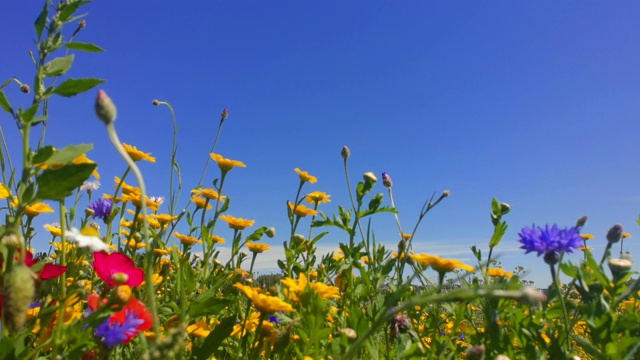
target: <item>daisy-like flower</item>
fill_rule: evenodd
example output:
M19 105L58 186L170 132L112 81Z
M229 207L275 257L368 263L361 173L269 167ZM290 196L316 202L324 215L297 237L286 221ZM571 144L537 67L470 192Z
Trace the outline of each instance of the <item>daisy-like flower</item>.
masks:
M87 247L95 252L102 251L111 251L111 247L102 241L98 232L95 228L91 227L85 227L80 230L73 227L69 230L65 231L64 236L70 239L76 243L78 247Z
M0 184L0 199L4 199L10 197L11 195L11 193L7 186L1 183Z
M122 145L127 153L131 158L133 160L137 162L138 161L145 160L154 163L156 162L156 158L151 156L151 153L145 153L137 149L137 147L123 143Z
M317 211L313 209L307 207L301 204L296 205L290 202L288 202L289 207L295 214L299 216L304 217L308 215L315 216L317 215Z
M163 196L150 196L149 199L154 202L159 203L157 204L162 205L165 199L165 197Z
M272 249L269 245L261 243L247 242L246 245L249 250L254 253L261 253L264 251Z
M212 200L216 200L220 198L222 200L226 199L226 196L224 196L220 197L219 193L215 190L210 188L203 188L199 189L196 189L192 190L192 194L199 195L205 198Z
M583 239L585 241L591 240L595 238L596 237L592 234L580 234L581 239Z
M216 235L212 235L211 237L210 235L210 240L211 240L215 243L219 244L223 244L227 241L225 239L221 237Z
M175 215L173 216L169 214L151 214L150 216L160 223L163 226L177 219L180 216Z
M100 188L101 183L97 180L87 180L83 182L83 183L80 187L80 191L86 191L90 192L95 191Z
M60 226L58 223L54 223L52 224L47 224L43 225L44 228L48 231L49 231L52 236L61 236L62 234Z
M219 217L223 221L227 222L230 228L236 230L242 230L246 228L247 227L253 226L255 222L255 220L249 220L241 218L237 218L230 215L223 215Z
M124 254L117 252L110 254L103 252L96 252L93 254L94 260L92 264L97 275L106 283L111 286L122 285L126 285L133 287L140 285L144 278L144 273L143 269L137 268L132 260Z
M188 334L192 335L195 337L199 338L203 338L207 337L210 333L211 329L208 325L205 319L201 319L201 320L193 324L188 326L186 330Z
M306 199L307 203L311 204L322 203L322 204L330 202L330 195L329 195L324 192L319 191L315 191L310 193L306 196Z
M114 188L117 188L119 184L120 186L123 194L131 195L132 194L139 194L141 191L139 187L135 187L130 185L125 182L120 178L116 176L114 179L115 181Z
M291 304L287 303L278 297L273 296L266 294L260 289L244 285L240 283L236 283L234 286L242 291L252 302L255 307L261 312L265 314L269 314L280 311L295 312Z
M235 167L246 167L246 166L243 162L235 160L227 159L220 155L219 154L211 153L210 155L212 159L216 161L219 167L223 172L227 172Z
M457 268L465 270L468 272L475 272L475 268L462 262L458 260L452 259L445 259L437 256L426 254L410 254L410 257L414 260L418 262L425 267L430 266L438 272L451 272Z
M53 213L54 211L48 204L40 202L34 204L25 206L25 207L24 211L26 215L30 217L34 217L42 213ZM13 200L15 201L11 204L16 207L18 204L17 200Z
M317 178L309 174L308 173L308 172L300 170L299 168L295 168L294 171L299 174L300 180L303 182L309 182L312 184L317 182Z
M332 298L337 299L340 297L340 291L338 287L315 282L309 282L304 273L300 273L299 279L287 278L280 280L289 289L292 301L301 302L299 297L305 290L308 287L317 294L324 299Z
M488 268L487 271L489 276L492 277L506 278L509 279L512 277L512 272L505 272L502 267L498 267L500 268Z
M207 199L197 196L193 196L192 195L191 200L196 206L196 207L201 209L205 207L206 204L206 210L208 210L212 209L212 205L209 203L208 203Z
M189 246L197 243L199 244L203 244L202 240L200 240L194 237L181 234L177 232L173 234L175 235L174 236L180 240L182 244Z
M92 217L93 219L98 218L102 219L104 223L109 223L111 213L112 205L112 200L102 198L96 200L90 204L88 208L93 211Z
M570 228L560 229L555 223L551 228L548 224L544 228L535 226L523 228L519 234L519 242L523 245L519 248L526 250L525 253L536 252L538 256L547 253L551 253L555 252L559 253L566 252L570 253L574 250L582 246L582 239L577 228Z

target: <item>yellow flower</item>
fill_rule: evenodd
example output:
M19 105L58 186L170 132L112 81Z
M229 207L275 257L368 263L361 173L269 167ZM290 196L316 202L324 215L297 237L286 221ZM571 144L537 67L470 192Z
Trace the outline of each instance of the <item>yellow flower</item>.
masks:
M421 264L425 268L431 265L432 259L433 261L433 256L428 254L423 253L419 254L413 254L414 253L410 254L410 256L413 260ZM397 257L397 253L396 255L393 257Z
M151 156L151 153L145 153L137 149L137 147L124 143L122 144L125 150L131 158L132 160L136 161L145 160L154 163L156 162L156 158Z
M196 243L200 244L204 243L200 240L199 240L194 237L181 234L177 232L173 234L176 237L182 242L182 244L189 246L194 244Z
M469 272L475 272L475 268L462 262L458 260L450 259L446 259L436 256L425 254L410 254L411 258L419 263L425 267L430 266L435 270L439 272L448 272L452 271L457 268L463 269Z
M317 271L315 269L311 269L309 273L309 278L313 280L316 279L317 279L318 275Z
M339 291L339 287L327 285L323 283L309 282L304 273L300 273L299 279L287 278L280 280L289 289L292 301L300 302L299 296L304 292L307 287L324 299L334 298L337 299L340 297Z
M315 191L310 193L306 196L306 201L310 204L322 203L326 203L330 202L330 195L329 195L324 192L319 191Z
M580 234L580 236L584 241L589 240L594 239L594 235L590 234Z
M254 331L257 327L259 323L260 317L260 312L253 312L250 317L250 318L235 325L232 332L231 332L230 336L235 337L243 337L247 331Z
M317 178L308 174L306 171L303 171L298 168L295 168L294 171L299 174L300 180L303 182L308 182L312 183L312 184L317 182Z
M585 252L593 250L593 248L591 247L587 247L583 246L579 248L579 250Z
M263 313L272 313L280 311L284 311L295 312L292 306L284 301L278 297L272 296L262 293L260 289L249 287L251 286L246 286L240 283L236 283L234 286L242 291L252 302L257 309Z
M168 255L170 252L166 249L157 248L152 251L157 255L161 256Z
M392 252L392 258L396 259L400 256L399 255L397 252ZM404 260L406 257L406 251L405 253L404 251L400 257L401 260Z
M43 170L50 169L58 169L64 167L67 163L49 163L45 164L43 163L33 164L38 168ZM86 154L82 154L74 159L69 163L78 165L81 164L95 164L95 162L89 159ZM100 178L99 174L96 167L92 173L96 179ZM53 149L54 153L56 150L54 147Z
M212 205L208 202L209 201L198 196L193 196L192 195L191 200L196 206L196 207L201 209L205 207L205 203L206 205L206 210L210 210L212 207Z
M488 268L487 271L488 271L488 275L492 277L498 277L510 279L512 276L512 272L504 272L503 267L498 267L500 268Z
M136 194L123 194L123 198L122 196L123 201L128 201L130 202L137 207L141 207L142 205L142 197L140 193ZM157 211L160 205L160 203L155 201L153 201L147 196L145 197L146 201L146 205L149 209L153 211Z
M0 199L4 199L9 197L10 195L11 197L11 193L10 191L4 184L0 183Z
M222 200L226 199L226 196L224 196L220 197L219 193L215 190L210 188L205 188L201 189L195 189L190 192L194 193L195 195L199 195L211 200L216 200L220 198L220 200Z
M169 223L174 220L175 220L180 216L174 216L167 214L151 214L150 216L157 220L162 226L163 226Z
M307 207L301 204L296 205L290 202L288 202L289 207L295 214L299 216L304 217L308 215L316 216L317 215L317 211L313 209Z
M344 254L342 250L343 249L338 249L332 256L333 259L336 260L340 260L344 258Z
M138 249L145 248L146 246L146 244L142 242L137 242L133 239L127 242L126 241L126 246L132 248Z
M632 237L631 236L631 234L626 232L623 232L622 237L623 239L628 238Z
M141 193L140 188L129 185L118 177L115 177L115 183L114 188L118 188L119 183L123 194L132 195Z
M44 227L46 230L50 232L52 236L62 236L61 229L59 226L49 225L51 224L45 224Z
M224 215L219 217L222 220L228 223L229 227L236 230L242 230L253 225L255 222L255 220L249 220L241 218L236 218L230 215Z
M211 329L206 322L205 319L201 319L201 320L193 324L188 326L186 330L188 334L190 334L196 337L203 338L207 337L210 333Z
M402 234L402 238L405 240L407 240L411 239L412 235L413 234L403 233Z
M34 217L42 213L53 213L54 211L49 205L41 202L31 205L27 205L24 210L26 215L32 217Z
M152 274L152 284L154 285L158 285L162 282L164 278L158 274L157 273L153 273L155 274ZM145 281L144 281L139 285L136 287L139 289L141 289L145 283Z
M261 253L266 250L270 250L271 248L269 245L265 244L255 243L251 242L247 242L246 245L249 250L254 253Z
M212 235L211 237L210 235L210 240L211 240L215 243L220 244L224 244L226 242L224 238L221 237L216 235Z
M216 161L217 162L220 169L224 172L226 172L237 166L238 167L245 167L247 166L243 163L239 161L235 160L227 159L218 154L212 153L210 155L212 159Z

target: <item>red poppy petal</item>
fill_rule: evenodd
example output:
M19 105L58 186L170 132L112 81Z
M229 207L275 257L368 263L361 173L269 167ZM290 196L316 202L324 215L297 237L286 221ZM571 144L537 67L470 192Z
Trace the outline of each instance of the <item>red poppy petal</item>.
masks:
M45 264L43 268L39 273L39 275L41 280L46 280L51 279L57 277L61 275L67 270L66 266L57 265L53 264Z
M39 261L35 260L33 255L30 251L26 251L25 256L24 264L28 266L28 267L32 267L34 265Z
M144 270L143 270L139 268L135 268L128 271L127 274L129 278L126 284L132 287L134 287L140 285L144 280Z

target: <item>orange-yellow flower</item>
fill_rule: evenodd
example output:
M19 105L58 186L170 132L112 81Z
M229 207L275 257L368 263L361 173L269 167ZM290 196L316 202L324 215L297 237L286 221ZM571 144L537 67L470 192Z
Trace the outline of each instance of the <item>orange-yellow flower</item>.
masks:
M338 287L316 282L309 282L304 273L300 273L299 279L287 278L281 280L282 283L289 288L291 298L293 301L300 302L299 296L304 292L307 287L324 299L332 298L337 299L340 297L340 291Z
M155 219L163 226L180 217L176 215L174 216L167 214L151 214L150 216Z
M445 259L437 256L425 254L410 254L411 258L419 263L425 267L430 266L435 270L439 272L450 272L457 268L463 269L469 272L475 272L475 268L462 262L458 260L450 259Z
M137 149L137 147L123 143L122 145L127 153L131 158L132 160L136 161L145 160L154 163L156 162L156 158L151 156L151 153L145 153Z
M295 312L292 306L278 297L273 296L263 293L261 289L246 286L240 283L236 283L234 286L242 291L252 302L257 309L263 313L267 314L282 311Z
M299 168L295 168L294 171L299 174L300 180L304 182L308 182L312 183L312 184L317 182L317 178L309 174L308 173L308 172L300 170Z
M304 205L300 204L296 205L290 202L288 202L289 207L295 214L299 216L304 217L308 215L316 216L317 215L317 211L313 209L309 208L308 208Z
M198 196L192 196L191 199L191 201L195 204L197 208L201 208L199 209L205 208L205 204L206 206L206 210L208 210L212 209L212 205L209 203L207 199L202 198Z
M182 242L182 244L189 246L190 245L196 244L196 243L200 244L204 243L202 241L194 237L181 234L177 232L173 234L176 237Z
M512 276L512 272L505 272L502 267L498 267L500 268L488 268L487 271L489 276L494 277L498 277L510 279Z
M326 203L330 202L330 195L329 195L324 192L319 191L315 191L310 193L306 196L306 201L310 204L322 203Z
M32 217L36 216L42 213L53 213L54 211L48 204L40 202L39 202L32 205L27 205L24 210L26 215Z
M210 238L214 243L220 244L224 244L226 241L225 239L219 236L215 235L211 235Z
M219 167L223 172L227 172L235 167L246 167L246 166L243 162L235 160L227 159L218 154L212 153L210 155L212 159L216 161Z
M220 219L228 223L229 227L236 230L242 230L253 225L255 222L255 220L249 220L241 218L236 218L230 215L221 215Z
M580 234L580 236L584 241L589 240L594 239L595 236L592 234L588 234L584 233L586 234Z
M269 250L272 248L268 245L263 243L259 243L247 242L246 245L249 250L254 253L261 253L264 251Z
M217 200L219 197L222 201L223 200L227 197L225 196L220 197L219 193L215 190L210 188L203 188L201 189L195 189L190 192L194 193L195 195L199 195L211 200Z
M0 199L4 199L9 197L10 195L11 197L11 193L10 191L4 184L0 183Z
M133 195L141 193L140 188L129 185L118 177L114 177L115 179L115 183L114 188L117 188L120 183L120 186L122 190L122 194Z
M196 337L203 338L207 337L210 333L211 329L206 322L205 319L201 319L201 320L193 324L188 326L186 330L188 334L192 335Z
M61 229L59 226L49 225L51 224L46 224L45 223L44 228L52 234L50 235L57 236L62 236Z

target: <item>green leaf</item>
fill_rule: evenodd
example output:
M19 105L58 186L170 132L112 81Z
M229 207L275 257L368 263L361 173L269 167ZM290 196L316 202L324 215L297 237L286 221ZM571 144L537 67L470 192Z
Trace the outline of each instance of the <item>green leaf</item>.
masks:
M92 144L81 144L77 145L69 145L61 149L56 151L42 163L47 164L65 164L69 163L76 158L89 151L94 148Z
M231 316L222 319L218 325L214 329L204 340L200 346L193 350L193 355L195 359L209 359L223 342L231 333L236 323L236 316Z
M8 113L13 115L13 110L10 104L3 91L0 91L0 107L6 111Z
M78 42L71 42L64 45L69 49L90 52L103 52L106 51L102 48L92 43Z
M38 188L36 198L43 200L61 200L70 195L74 189L78 188L91 174L98 164L70 164L58 169L50 169L44 170L41 174L37 176L36 181Z
M71 97L83 92L85 92L100 84L104 82L104 80L95 78L84 78L82 79L68 79L59 85L53 92L55 94L66 97Z
M34 117L40 106L40 104L38 103L33 104L33 105L23 112L20 109L18 112L18 118L20 119L21 123L26 124L31 123L34 118Z
M78 8L82 5L86 4L88 2L79 1L75 1L77 2L69 2L63 5L63 7L58 14L58 20L64 22L66 22L73 13L75 13Z
M504 222L500 222L495 226L494 231L494 232L490 241L489 246L490 248L497 246L503 237L508 227L508 225Z
M74 60L74 54L62 57L58 57L52 60L44 65L44 77L59 76L65 74L71 67Z
M43 8L34 23L35 30L37 34L38 40L41 38L43 30L46 25L47 20L48 16L48 2L46 1L45 0Z
M50 146L45 146L38 149L36 153L34 154L33 159L32 158L34 164L40 164L45 163L45 161L54 153L53 146L48 145Z
M372 197L368 205L369 210L373 210L374 211L382 204L384 196L382 193L378 193Z
M219 315L222 310L233 302L231 300L217 297L215 290L207 290L207 291L199 295L195 300L191 302L188 312L191 318L197 318L203 316L214 316Z

